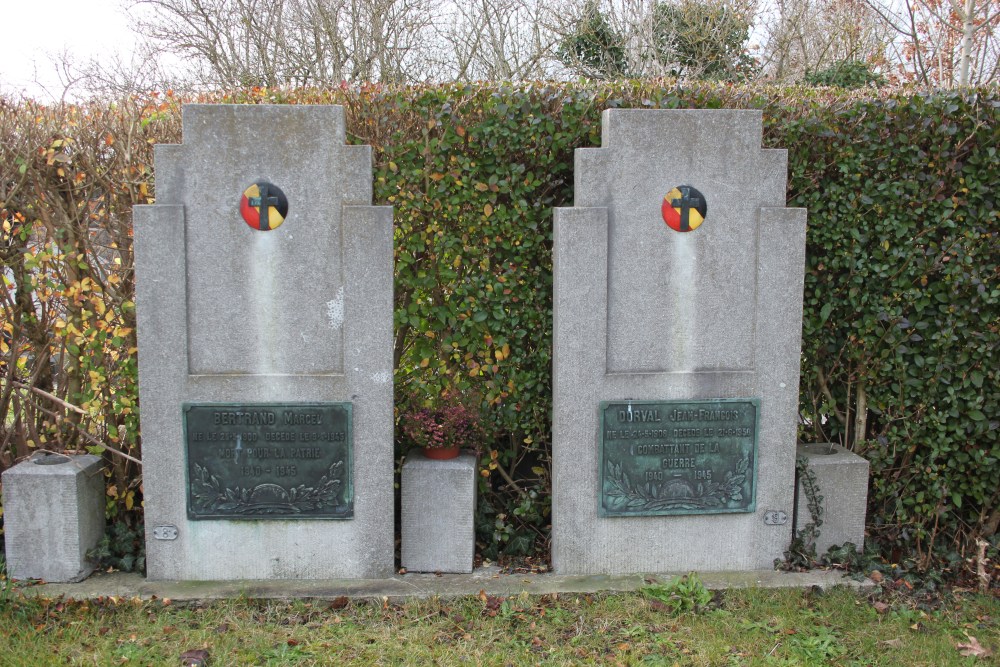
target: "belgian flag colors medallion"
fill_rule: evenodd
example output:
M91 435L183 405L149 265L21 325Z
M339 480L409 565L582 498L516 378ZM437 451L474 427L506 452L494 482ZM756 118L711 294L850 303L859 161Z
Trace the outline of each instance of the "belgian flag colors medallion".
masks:
M258 181L246 189L243 193L240 204L240 211L243 218L250 227L257 230L266 231L272 230L281 225L287 216L288 208L287 198L278 187L266 181Z
M690 232L699 227L704 221L707 214L707 203L705 197L696 189L690 186L683 185L673 188L664 198L661 208L662 216L665 222L671 229L681 232Z

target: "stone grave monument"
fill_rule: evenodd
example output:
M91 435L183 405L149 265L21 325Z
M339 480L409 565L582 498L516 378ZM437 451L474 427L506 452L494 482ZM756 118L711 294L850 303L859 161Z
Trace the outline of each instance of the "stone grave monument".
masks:
M554 236L553 465L552 559L556 573L571 574L770 569L790 543L792 531L806 211L786 208L786 151L761 149L762 112L735 110L611 110L604 112L602 147L576 150L574 207L556 209Z
M338 106L194 105L183 109L183 143L155 148L156 204L135 208L136 293L148 578L158 580L375 578L392 574L394 564L392 353L393 261L391 207L372 207L371 147L345 145L344 111Z

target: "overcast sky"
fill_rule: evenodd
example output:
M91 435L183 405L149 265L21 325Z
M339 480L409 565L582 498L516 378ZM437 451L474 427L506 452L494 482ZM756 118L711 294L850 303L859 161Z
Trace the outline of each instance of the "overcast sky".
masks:
M0 0L0 13L4 30L0 45L0 93L11 95L25 94L43 101L62 98L63 90L53 62L66 53L75 61L82 64L94 57L104 61L117 53L127 59L135 48L136 37L131 30L124 5L130 4L130 0Z

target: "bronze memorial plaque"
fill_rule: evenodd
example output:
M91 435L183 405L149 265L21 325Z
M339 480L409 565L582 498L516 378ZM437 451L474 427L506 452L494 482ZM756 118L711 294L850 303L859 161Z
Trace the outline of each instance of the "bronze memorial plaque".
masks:
M600 406L600 479L599 516L606 517L755 512L755 492L759 398L688 401L628 401L602 402Z
M189 519L353 519L352 405L348 403L290 403L286 404L184 404L183 412L187 459L187 512Z

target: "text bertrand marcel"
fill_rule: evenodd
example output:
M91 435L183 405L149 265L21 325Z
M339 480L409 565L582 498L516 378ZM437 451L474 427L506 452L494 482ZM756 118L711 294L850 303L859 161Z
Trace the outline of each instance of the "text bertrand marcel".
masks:
M212 412L212 425L223 428L198 430L191 435L194 442L240 442L245 445L252 445L260 440L273 443L300 443L345 442L347 432L335 424L324 423L324 414L320 411L303 413L290 410L253 409L240 411L230 410L217 410ZM225 427L250 427L246 432ZM322 427L318 429L303 429L293 428L303 426ZM266 430L259 430L251 427L274 427ZM287 431L281 427L290 427Z
M247 410L245 411L213 411L212 425L235 425L240 426L275 425L279 422L275 411L265 410ZM320 412L313 413L297 414L293 411L286 411L282 413L281 425L322 425L322 416Z

